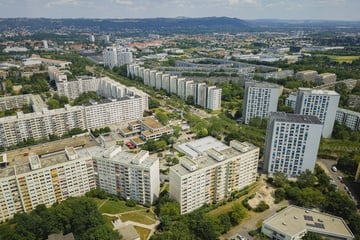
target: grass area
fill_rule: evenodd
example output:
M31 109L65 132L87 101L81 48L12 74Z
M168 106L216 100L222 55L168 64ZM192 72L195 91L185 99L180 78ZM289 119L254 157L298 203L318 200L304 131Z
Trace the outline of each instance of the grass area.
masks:
M128 221L132 221L140 223L150 225L148 224L153 224L155 223L154 214L145 210L143 211L135 212L126 214L126 213L121 215L121 217L120 217L123 222Z
M340 63L344 62L351 63L353 60L360 59L360 56L347 56L331 55L325 55L321 54L316 56L326 56L330 58L332 60Z
M139 233L140 237L141 240L146 240L148 237L151 231L148 229L137 226L134 226L137 232Z
M98 209L101 205L102 204L106 201L108 200L106 199L93 198L96 203L98 207Z
M226 204L215 209L206 214L208 214L213 216L217 216L230 212L232 207L234 203L240 203L247 197L255 193L261 186L260 182L256 182L251 186L249 188L249 193L245 195L234 201L226 203Z
M113 229L114 227L112 223L112 221L114 218L115 217L107 216L103 215L104 220L105 218L105 223L109 228Z
M105 213L114 214L119 213L136 210L141 209L142 209L141 207L137 206L133 207L129 207L125 205L125 201L121 201L119 200L117 201L113 200L109 200L103 205L99 208L99 209L101 213Z
M342 156L345 154L344 153L360 151L360 142L352 141L348 140L330 139L322 139L320 144L319 151L318 155L333 155Z

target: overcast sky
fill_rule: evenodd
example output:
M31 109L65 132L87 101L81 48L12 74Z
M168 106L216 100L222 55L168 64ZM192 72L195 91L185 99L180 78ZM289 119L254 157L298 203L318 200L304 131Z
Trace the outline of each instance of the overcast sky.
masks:
M0 0L0 17L37 17L60 18L143 18L166 17L176 17L180 16L191 17L223 16L234 17L242 19L262 19L266 18L287 19L314 19L337 20L360 20L360 0Z

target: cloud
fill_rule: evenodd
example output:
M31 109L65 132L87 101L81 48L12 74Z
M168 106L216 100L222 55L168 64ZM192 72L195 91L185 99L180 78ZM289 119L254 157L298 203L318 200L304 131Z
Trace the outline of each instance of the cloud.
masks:
M129 6L134 4L132 0L113 0L114 3L121 5L125 5Z

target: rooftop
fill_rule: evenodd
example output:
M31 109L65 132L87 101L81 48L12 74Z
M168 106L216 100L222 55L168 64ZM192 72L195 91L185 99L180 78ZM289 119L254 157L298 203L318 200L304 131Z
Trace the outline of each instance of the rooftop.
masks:
M269 226L277 231L277 232L286 234L287 235L294 235L305 230L317 233L335 236L339 238L354 238L352 233L342 218L324 213L316 211L295 206L290 206L285 209L269 218L264 221L263 225Z
M221 151L227 148L229 148L229 146L228 146L214 138L210 136L196 140L176 146L176 149L181 152L185 153L188 157L193 159L202 156L200 155L204 155L205 151L209 150L210 149L214 149L218 151Z
M152 117L145 117L147 118L142 118L141 121L145 125L149 127L150 128L155 129L164 127L163 125L154 118Z
M270 119L273 119L277 121L292 122L296 123L315 124L322 124L318 117L317 116L309 115L291 114L283 112L274 112L270 113Z
M299 88L299 92L305 92L309 94L316 95L327 95L340 96L336 91L330 90L317 89L305 88Z
M195 159L191 159L191 158L187 156L180 158L180 164L171 167L172 170L176 172L179 176L185 176L195 170L200 169L208 168L220 164L225 161L232 159L248 152L255 149L259 149L259 148L247 142L241 143L235 140L234 141L238 144L231 144L236 145L240 144L241 145L246 146L246 148L242 148L243 151L236 149L236 146L230 147L226 145L215 139L219 143L216 145L213 141L213 145L207 145L207 147L203 146L202 149L207 149L203 151L204 155L200 156ZM204 141L207 139L199 139Z

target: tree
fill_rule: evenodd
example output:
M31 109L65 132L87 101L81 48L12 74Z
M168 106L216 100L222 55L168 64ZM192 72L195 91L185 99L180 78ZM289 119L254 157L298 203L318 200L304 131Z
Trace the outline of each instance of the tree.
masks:
M299 175L297 179L297 184L299 188L313 187L317 181L317 179L315 175L308 169L307 170Z
M288 180L285 174L281 172L275 172L273 175L273 185L277 187L283 187L287 185L288 184Z
M240 223L242 219L244 219L247 213L245 208L239 203L234 203L234 204L231 209L231 212L229 214L230 220L233 226L234 226Z
M168 124L169 119L166 114L160 112L158 113L154 116L158 119L161 124L166 125Z

